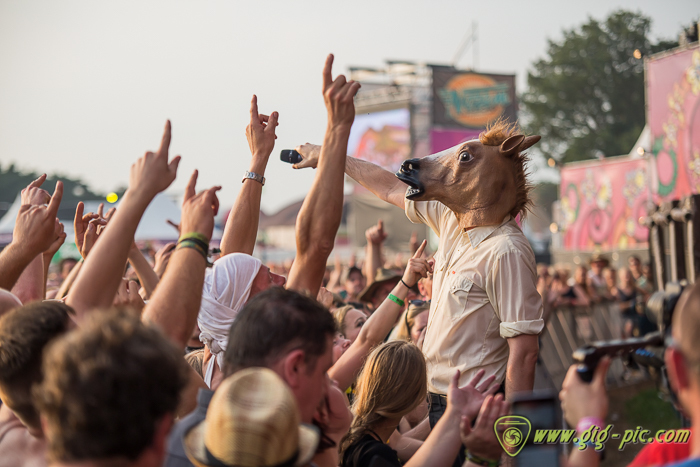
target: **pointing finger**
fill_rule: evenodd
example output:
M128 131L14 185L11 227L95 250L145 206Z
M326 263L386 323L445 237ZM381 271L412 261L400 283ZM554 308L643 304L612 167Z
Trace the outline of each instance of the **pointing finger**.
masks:
M169 147L171 140L171 124L170 120L167 120L166 123L162 139L160 149L159 147L158 155L167 159L168 155Z
M427 240L424 239L423 241L412 257L416 259L421 258L427 244Z
M198 170L195 169L192 174L190 178L186 187L184 196L183 203L195 196L196 191L195 190L196 183L198 176Z
M35 187L39 187L43 184L47 177L47 175L45 174L43 174L35 180L31 182L28 186L28 188Z
M323 71L323 89L324 93L333 83L332 76L332 66L334 59L333 54L329 54L326 60Z
M251 102L250 112L251 118L251 124L261 123L260 122L258 113L257 96L253 95Z
M56 185L55 190L49 202L48 207L48 213L51 219L57 217L57 213L62 199L63 193L63 184L61 181L57 181Z
M98 217L102 218L103 217L104 203L100 203L98 207L97 213Z

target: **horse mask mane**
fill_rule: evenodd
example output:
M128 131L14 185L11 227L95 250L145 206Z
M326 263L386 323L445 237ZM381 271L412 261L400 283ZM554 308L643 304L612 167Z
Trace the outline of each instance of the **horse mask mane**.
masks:
M526 169L529 158L524 151L539 141L541 136L525 136L519 133L518 125L498 120L479 135L479 139L468 141L436 154L419 159L405 160L396 176L409 186L405 198L416 201L438 200L454 212L462 229L466 230L479 226L500 224L507 215L524 217L533 204L530 195L532 189Z

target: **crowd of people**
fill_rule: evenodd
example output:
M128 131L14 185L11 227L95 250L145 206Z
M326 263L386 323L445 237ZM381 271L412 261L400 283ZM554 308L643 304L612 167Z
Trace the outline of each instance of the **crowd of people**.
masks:
M642 264L638 256L633 255L628 257L627 266L614 269L605 255L595 254L590 259L589 268L583 265L576 266L572 278L568 267L559 265L553 266L539 264L537 289L541 295L547 312L559 307L585 307L598 304L613 303L617 305L623 325L621 337L639 337L656 330L656 326L647 318L646 304L650 296L654 291L649 263Z
M404 200L405 184L345 155L359 84L331 74L332 55L323 70L323 96L329 117L322 147L306 145L297 148L318 171L296 221L297 256L290 265L269 267L253 257L265 169L274 146L278 113L261 114L254 95L247 133L252 159L224 230L219 254L212 255L209 246L219 205L218 186L196 192L197 170L191 175L184 195L178 242L144 254L133 242L135 230L149 203L176 179L180 157L170 157L171 124L167 121L158 151L146 153L131 166L128 189L116 211L87 213L79 202L73 228L80 261L63 260L57 271L48 271L51 260L67 237L56 216L64 190L60 181L50 194L42 176L24 188L11 242L0 254L0 466L344 466L493 466L508 458L494 429L497 419L509 413L509 400L515 393L532 390L538 337L543 328L543 305L582 305L601 300L617 300L623 314L631 315L648 292L639 260L617 275L601 261L593 261L590 274L581 266L570 284L563 270L535 269L534 257L509 209L499 215L499 225L463 229L442 206ZM374 187L380 197L406 209L411 220L425 222L442 235L439 252L429 258L425 243L412 238L409 259L388 261L382 247L386 235L381 220L368 231L365 261L327 267L341 217L344 173ZM667 358L682 403L692 415L700 408L700 379L695 339L699 289L694 288L674 326L675 345ZM561 394L564 412L571 427L602 425L607 412L603 361L590 385L569 374ZM503 127L488 131L484 140L512 158L524 138ZM575 450L568 460L570 465L596 465L599 456L594 449ZM479 147L459 153L461 164L480 156ZM459 247L447 252L443 237L450 237ZM378 180L391 188L383 191L371 183ZM458 264L473 259L477 268Z

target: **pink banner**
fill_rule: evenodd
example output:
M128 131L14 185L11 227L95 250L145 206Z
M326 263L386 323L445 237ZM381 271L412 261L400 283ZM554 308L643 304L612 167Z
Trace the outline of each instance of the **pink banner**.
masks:
M481 130L441 129L432 129L430 134L431 140L431 154L437 153L472 139L477 139Z
M582 251L640 248L647 246L648 229L639 223L639 219L646 215L646 205L650 198L647 171L647 160L642 158L619 157L601 161L570 164L561 168L560 202L561 226L564 236L564 249Z
M646 65L647 99L647 121L651 131L652 151L654 155L654 171L651 185L655 203L676 199L694 193L700 193L700 47L695 47L650 59Z

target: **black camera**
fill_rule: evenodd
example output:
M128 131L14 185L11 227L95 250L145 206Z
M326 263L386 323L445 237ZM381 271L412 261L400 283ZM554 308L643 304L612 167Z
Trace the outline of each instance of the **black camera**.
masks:
M635 362L645 367L661 369L663 374L664 361L663 357L665 339L670 332L671 324L674 310L683 291L687 285L686 281L667 283L665 290L654 293L649 299L646 306L648 318L658 327L658 331L639 338L624 339L591 343L577 349L573 354L573 360L577 367L577 372L583 381L590 382L598 363L603 356L621 356L631 354Z

